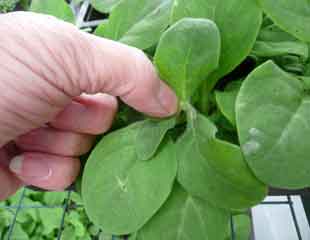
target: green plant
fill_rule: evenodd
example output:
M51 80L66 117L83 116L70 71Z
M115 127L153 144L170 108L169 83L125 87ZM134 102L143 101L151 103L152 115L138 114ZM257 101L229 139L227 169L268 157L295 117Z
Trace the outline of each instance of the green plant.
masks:
M0 3L0 13L6 13L12 11L16 6L19 1L20 0L1 0Z
M241 224L235 228L241 239L247 239L250 226L248 220L237 215L260 202L267 195L267 186L295 189L309 186L310 122L309 98L310 68L309 53L310 31L309 27L310 5L308 0L218 0L147 0L95 1L91 2L97 10L110 14L107 20L94 31L96 35L119 41L144 50L153 61L160 75L175 91L180 100L180 112L171 119L159 120L149 119L124 107L112 131L97 144L86 163L82 181L82 194L87 214L106 233L119 235L130 234L130 239L146 240L159 239L210 239L223 240L229 238L229 222L231 213ZM46 8L38 7L33 9L67 19L64 8Z
M22 189L6 201L0 203L0 239L8 239L10 223L12 224L15 212L14 206L16 207L20 205L21 207L16 219L10 239L17 240L52 240L56 239L58 234L62 217L64 213L63 205L68 194L64 192L38 192L27 189L24 193ZM64 230L62 234L62 239L67 240L90 240L99 234L99 229L89 221L83 208L77 208L67 211L64 223ZM71 193L71 200L69 205L83 204L80 196L76 193ZM23 193L23 199L20 201L22 195ZM1 208L6 206L9 208Z

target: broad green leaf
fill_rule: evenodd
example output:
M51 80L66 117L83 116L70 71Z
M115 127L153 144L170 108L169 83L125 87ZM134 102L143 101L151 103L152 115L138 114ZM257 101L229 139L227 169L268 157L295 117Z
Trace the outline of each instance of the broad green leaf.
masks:
M267 191L266 186L256 179L247 165L238 146L216 139L215 135L217 131L216 127L205 117L193 111L190 114L190 123L184 135L179 140L176 146L177 150L177 157L179 161L178 179L182 186L192 195L204 199L221 208L236 210L248 208L257 204L264 199Z
M125 1L121 1L113 10L104 31L105 37L142 49L146 49L156 44L158 41L162 33L168 27L171 5L171 0L127 0Z
M288 42L295 41L297 40L295 37L288 33L284 31L274 24L272 24L262 28L259 33L258 38L259 41L274 42L281 42L283 41Z
M73 13L70 7L66 2L65 0L31 0L31 5L29 10L34 12L46 14L54 16L65 21L73 23L75 22L75 18Z
M216 101L220 110L225 117L235 126L235 104L238 93L241 86L241 81L236 81L232 82L226 87L224 91L216 91L215 93Z
M178 96L182 100L188 101L189 99L201 84L204 79L213 71L217 68L220 54L220 35L216 25L211 20L203 19L186 18L179 21L172 26L162 35L155 54L154 60L160 74L161 78L167 81L169 85L173 88Z
M173 5L171 17L171 22L174 23L180 20L185 17L198 18L203 18L214 19L215 12L216 6L217 5L219 0L190 0L192 1L186 0L174 0Z
M119 41L128 45L134 46L142 49L146 49L156 44L159 40L161 35L168 26L171 7L171 1L167 0L159 6L152 12L144 18L144 20L138 23L131 28Z
M249 216L245 214L240 214L233 216L233 224L235 236L232 239L231 232L231 228L226 239L224 240L229 240L233 239L240 240L248 240L250 239L251 229L252 229L251 220Z
M214 207L206 202L192 196L185 191L178 185L176 185L171 195L165 204L159 211L137 234L137 239L140 240L186 240L191 239L196 240L200 239L221 240L225 239L226 231L229 225L229 214L224 210Z
M175 155L174 144L168 140L161 147L153 158L148 161L142 161L137 157L135 142L138 132L143 122L139 122L124 129L118 130L103 138L91 154L86 164L83 177L82 186L82 195L87 213L91 220L98 226L103 228L106 233L119 235L131 233L136 231L140 228L150 219L166 200L170 194L177 170L177 161Z
M309 123L310 115L310 99L308 87L300 80L284 72L276 65L272 62L268 61L253 71L244 82L237 98L236 109L236 114L238 133L243 153L249 165L259 179L269 185L275 187L295 189L310 186L309 176L310 170L309 160L310 150L310 127Z
M293 41L287 42L288 41L277 42L273 42L257 41L254 46L252 50L252 54L258 57L262 57L269 58L278 56L289 55L294 55L302 57L303 59L307 59L308 57L309 52L308 45L305 43L297 41Z
M309 26L310 18L310 4L309 0L298 0L294 1L290 0L258 0L265 13L280 27L294 36L303 41L310 42L310 24Z
M98 11L104 13L110 13L113 9L114 8L122 1L120 0L91 0L90 2L93 8L94 8Z
M175 126L176 120L175 118L169 118L171 119L163 120L154 120L150 119L145 121L141 124L141 127L138 132L135 144L138 157L142 160L147 160L151 158L156 152L160 144L164 138L167 131Z
M256 0L193 0L189 1L183 0L175 0L173 10L174 16L173 14L172 23L183 17L203 17L208 18L214 21L218 27L221 35L221 53L219 65L215 72L208 77L209 90L211 90L219 79L227 74L237 67L249 54L254 44L260 28L262 20L262 13L261 8L257 5Z

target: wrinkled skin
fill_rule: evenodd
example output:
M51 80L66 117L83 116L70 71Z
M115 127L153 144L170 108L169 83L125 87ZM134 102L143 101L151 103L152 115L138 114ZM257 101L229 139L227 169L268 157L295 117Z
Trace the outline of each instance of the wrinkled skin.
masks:
M96 37L78 30L72 25L48 16L31 13L19 12L0 15L0 117L0 199L5 199L23 185L31 185L52 190L61 190L70 185L78 174L80 165L78 157L88 151L91 147L94 139L94 135L103 133L108 130L117 111L117 95L123 101L137 110L156 117L164 117L174 114L177 110L177 100L174 93L158 77L151 63L141 51L112 41Z

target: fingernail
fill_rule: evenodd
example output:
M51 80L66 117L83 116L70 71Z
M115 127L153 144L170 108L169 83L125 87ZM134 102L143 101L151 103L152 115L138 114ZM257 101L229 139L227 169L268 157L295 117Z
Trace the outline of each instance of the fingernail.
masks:
M17 156L15 157L11 160L11 161L9 165L10 170L15 173L18 174L20 174L22 170L23 158L22 156Z
M36 160L32 159L27 159L27 161L26 162L24 156L20 155L13 158L10 163L9 167L11 171L20 176L24 178L28 178L37 179L43 180L48 178L51 176L52 172L48 165L43 161Z
M160 84L160 88L158 94L158 100L160 104L164 109L168 115L172 115L176 113L178 109L178 100L174 92L170 89L166 83L162 82Z

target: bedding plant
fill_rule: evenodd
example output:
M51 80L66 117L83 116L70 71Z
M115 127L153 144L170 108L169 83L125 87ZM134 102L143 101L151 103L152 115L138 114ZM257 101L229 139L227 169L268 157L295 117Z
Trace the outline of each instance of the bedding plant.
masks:
M179 113L168 119L152 119L122 105L112 130L101 138L87 159L82 176L80 188L87 215L105 233L118 236L127 235L132 240L176 240L194 239L222 240L230 239L230 217L241 218L243 222L238 239L247 239L250 225L242 214L265 199L268 188L298 189L310 186L310 75L309 52L310 30L310 1L304 0L90 0L92 6L108 18L93 31L98 36L115 40L142 49L153 62L161 78L171 86L179 97L180 107ZM74 23L74 15L64 0L33 0L30 10L46 13Z
M23 240L54 240L58 237L64 211L64 204L69 194L65 192L40 192L27 189L28 190L21 190L7 200L0 203L0 239ZM90 222L84 210L81 206L82 202L80 195L74 192L70 193L70 199L63 224L64 228L61 237L62 240L90 240L99 235L100 240L109 240L108 238L104 239L102 234L99 228ZM15 220L15 211L19 206L21 206ZM10 233L10 226L12 222L16 222L12 228Z

